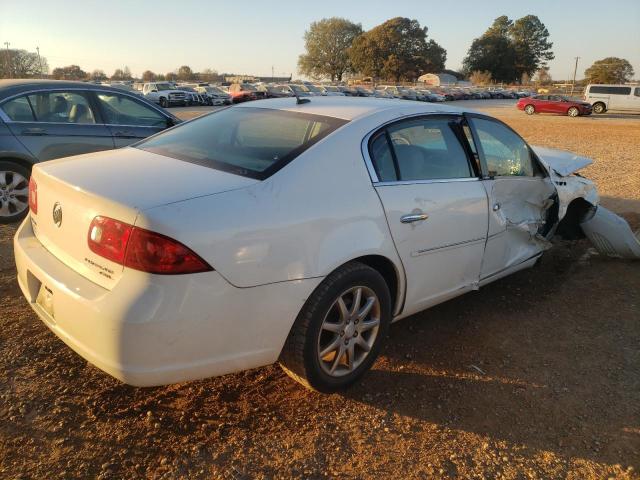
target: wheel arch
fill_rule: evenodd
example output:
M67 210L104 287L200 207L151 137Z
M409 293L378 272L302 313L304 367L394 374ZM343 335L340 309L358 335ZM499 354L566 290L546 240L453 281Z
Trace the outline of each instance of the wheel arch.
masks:
M398 315L402 309L404 303L405 283L404 273L391 259L383 255L375 254L369 254L353 258L341 264L332 270L329 274L341 268L346 264L356 262L364 264L377 271L383 278L389 289L392 303L392 316Z
M581 197L578 197L571 201L567 207L566 212L562 219L559 223L555 232L558 235L567 240L574 240L584 238L586 238L580 226L581 222L590 211L594 210L595 206L593 204Z
M34 164L38 162L32 158L27 156L14 153L8 153L6 154L0 153L0 162L12 162L31 170Z

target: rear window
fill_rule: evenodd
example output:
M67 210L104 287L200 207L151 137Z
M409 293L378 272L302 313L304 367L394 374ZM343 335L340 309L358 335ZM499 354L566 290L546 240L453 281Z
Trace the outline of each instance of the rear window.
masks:
M270 109L246 107L232 107L211 114L167 131L136 144L136 148L204 166L262 180L268 177L283 167L307 149L347 122L337 118Z
M594 94L598 94L629 95L631 92L631 87L604 86L591 86L588 93Z

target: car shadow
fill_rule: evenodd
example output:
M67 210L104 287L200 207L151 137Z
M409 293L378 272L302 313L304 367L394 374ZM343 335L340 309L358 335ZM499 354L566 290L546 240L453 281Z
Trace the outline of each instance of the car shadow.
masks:
M556 245L532 270L518 273L487 286L479 291L447 302L392 326L390 340L379 361L363 382L344 394L346 398L369 405L385 412L389 419L404 417L486 437L487 442L505 442L523 447L523 455L533 458L541 452L552 452L568 460L577 457L614 464L637 456L640 445L640 374L629 367L640 359L634 346L639 340L633 318L637 321L638 307L634 304L622 308L618 302L614 313L606 301L599 307L583 308L580 299L593 295L600 277L597 268L586 268L584 257L590 246L583 241ZM634 263L596 257L585 261L605 266L614 262L624 271L633 272ZM575 276L582 277L578 285L570 279ZM625 289L625 282L620 280L620 288Z

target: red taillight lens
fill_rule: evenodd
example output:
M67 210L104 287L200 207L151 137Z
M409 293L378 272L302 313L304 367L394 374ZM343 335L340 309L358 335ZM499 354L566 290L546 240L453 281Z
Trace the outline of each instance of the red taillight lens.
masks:
M32 175L29 180L29 193L28 197L30 210L33 214L37 214L38 209L37 188L37 183Z
M130 268L150 273L161 274L181 274L213 271L212 267L190 249L179 242L163 235L143 229L106 217L97 216L92 222L89 229L88 242L90 249L96 254Z
M125 266L150 273L163 274L176 274L195 273L214 270L213 268L191 250L179 242L160 234L139 228L134 228L127 250L125 261Z
M117 263L123 264L124 262L127 245L133 229L131 225L106 217L99 216L94 218L89 227L88 242L89 248L95 253L101 256Z

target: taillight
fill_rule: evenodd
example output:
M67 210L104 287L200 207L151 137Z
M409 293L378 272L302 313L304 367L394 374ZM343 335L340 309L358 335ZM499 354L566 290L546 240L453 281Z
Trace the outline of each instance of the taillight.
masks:
M180 274L206 272L214 269L194 252L179 242L163 235L106 217L97 216L91 223L88 238L89 248L96 254L130 268L150 273L161 274Z
M99 216L94 218L89 227L88 244L91 251L101 256L117 263L123 264L125 258L126 248L133 229L131 225L106 217Z
M38 209L37 188L37 183L32 175L29 180L29 192L28 196L29 204L30 209L33 214L37 214Z

